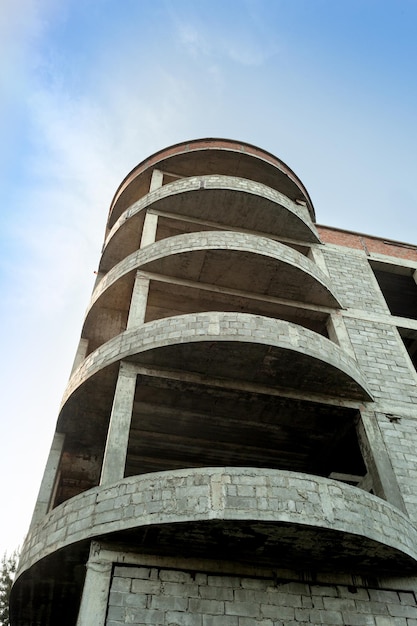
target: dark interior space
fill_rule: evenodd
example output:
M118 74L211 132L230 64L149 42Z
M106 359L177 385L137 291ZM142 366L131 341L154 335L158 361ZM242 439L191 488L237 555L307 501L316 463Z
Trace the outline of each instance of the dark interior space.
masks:
M357 440L356 427L357 412L352 409L257 393L210 387L205 385L143 376L137 386L129 442L125 476L157 471L206 466L245 466L289 470L324 476L334 473L343 475L364 476L366 471Z
M413 270L406 268L399 268L405 273L397 273L397 271L387 271L378 267L373 266L373 270L379 285L392 315L410 318L417 319L417 286L412 274Z

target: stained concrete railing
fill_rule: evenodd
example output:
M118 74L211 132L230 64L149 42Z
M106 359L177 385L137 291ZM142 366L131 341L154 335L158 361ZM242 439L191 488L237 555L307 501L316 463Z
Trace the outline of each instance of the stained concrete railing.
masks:
M207 231L203 233L189 233L175 236L155 243L131 254L116 265L105 275L94 290L86 317L91 313L96 302L122 278L130 272L143 269L170 277L194 281L196 288L201 277L201 255L205 253L204 268L205 282L216 285L262 295L284 298L289 304L293 303L315 305L331 308L339 308L340 304L329 279L312 261L300 253L278 242L262 237L235 232L215 231ZM226 251L230 253L229 265L225 263L223 255ZM229 269L234 264L234 274ZM111 303L104 306L115 306ZM117 303L121 300L116 296Z
M261 183L232 176L211 175L185 178L163 186L147 194L123 212L113 226L106 239L103 251L103 262L105 263L108 248L122 231L132 220L139 219L146 210L150 208L172 214L192 217L230 227L251 230L311 243L320 243L319 236L305 206L297 204L283 194ZM122 250L127 246L123 243Z
M279 470L227 467L203 468L168 471L129 477L111 486L91 489L69 500L55 509L33 528L22 549L19 575L41 559L61 549L84 540L109 536L123 540L123 533L153 527L161 529L158 541L166 540L174 543L187 541L187 534L200 551L210 557L210 542L230 538L233 549L233 541L238 539L243 553L256 548L257 555L280 554L303 559L302 568L308 563L322 565L331 554L359 569L365 563L392 569L417 567L417 531L406 516L387 502L356 488L321 477ZM145 535L138 533L137 548ZM210 528L216 526L214 538L210 534ZM206 532L197 532L202 525ZM254 538L257 547L251 547Z
M372 400L367 384L354 359L331 341L312 331L293 323L252 314L214 311L202 313L180 315L154 321L118 335L88 355L71 377L62 402L62 408L74 391L95 374L107 367L122 360L131 360L136 363L199 373L211 376L217 376L283 388L288 388L361 400ZM210 348L210 358L208 361L206 348Z
M175 171L178 160L189 162L191 169L195 171L197 158L201 155L205 162L215 155L222 164L219 171L233 173L240 169L243 161L255 163L264 170L272 169L274 179L280 180L282 177L291 183L306 200L311 216L315 217L314 209L308 193L298 176L281 160L272 154L252 145L227 139L213 138L208 138L183 142L164 149L156 153L139 164L127 175L118 188L112 201L110 209L109 221L114 221L124 209L125 199L131 189L137 186L137 182L145 172L162 166L163 170L168 165L168 171Z

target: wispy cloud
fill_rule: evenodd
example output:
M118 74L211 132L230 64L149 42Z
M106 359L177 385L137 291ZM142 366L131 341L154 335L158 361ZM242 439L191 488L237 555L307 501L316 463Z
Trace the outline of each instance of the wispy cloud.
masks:
M200 11L191 12L174 4L171 13L177 34L178 40L191 56L196 57L225 61L248 67L259 67L276 54L282 46L278 44L276 33L267 26L267 21L258 18L251 3L245 2L226 4L219 13L207 10L207 5L200 6ZM262 12L262 4L258 4L258 14Z

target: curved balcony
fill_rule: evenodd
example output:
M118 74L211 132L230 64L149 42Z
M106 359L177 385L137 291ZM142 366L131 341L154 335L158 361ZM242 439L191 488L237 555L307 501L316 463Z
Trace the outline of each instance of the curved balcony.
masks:
M253 311L261 314L271 308L271 317L286 317L281 312L282 307L289 310L292 304L318 305L329 310L341 307L328 278L312 261L289 247L269 239L239 233L219 231L208 231L204 233L179 235L153 244L137 251L112 268L96 287L85 320L83 335L93 340L93 344L97 346L121 331L117 326L109 326L108 316L103 315L103 310L118 311L117 317L127 318L136 269L146 271L165 277L172 277L196 288L200 285L214 290L218 287L241 293L255 294L283 300L280 304L271 305L252 300ZM210 291L212 302L209 309L222 308L222 303L215 291ZM231 309L233 305L233 293L229 293L229 301L223 304ZM191 298L188 298L190 309L183 312L193 312ZM236 310L246 310L241 301ZM318 314L311 309L310 318ZM102 331L102 325L107 331L107 337Z
M281 193L263 184L235 177L218 175L216 176L194 176L165 185L146 195L136 202L118 218L107 237L100 266L105 272L120 260L120 250L125 256L138 247L145 209L151 208L174 216L178 215L205 221L222 226L233 227L309 243L320 243L319 237L306 208L297 204Z
M94 301L112 284L128 272L137 269L191 281L232 288L253 293L332 308L341 308L340 303L332 287L329 279L312 261L289 247L266 238L238 233L221 231L208 231L204 233L178 235L158 242L139 250L122 261L102 279L93 295Z
M314 221L315 217L313 205L306 189L294 172L283 162L273 155L252 145L227 139L209 138L180 143L160 151L145 160L133 169L120 185L111 203L109 218L109 228L126 209L148 192L153 168L160 169L178 178L216 174L242 177L265 184L281 192L292 200L305 202Z
M53 510L29 535L22 550L19 576L38 561L58 551L88 539L98 538L121 542L125 539L146 552L178 555L186 547L187 556L199 555L210 558L250 560L256 555L257 562L302 569L317 568L336 570L350 568L357 572L376 571L402 574L417 570L417 531L406 516L388 503L359 489L324 478L294 472L264 469L227 467L211 468L204 467L133 476L105 488L95 488L75 497Z
M194 373L218 378L239 380L280 389L365 401L371 399L366 383L354 360L336 345L316 333L292 323L244 313L209 312L176 316L147 323L131 331L127 331L104 344L87 357L71 378L63 400L60 422L65 431L64 422L75 417L71 395L79 402L83 385L96 374L111 371L110 378L114 381L118 371L114 367L120 360L126 360L146 366ZM86 397L80 399L88 406L91 402L92 386L86 386L85 391ZM103 402L103 388L96 400Z

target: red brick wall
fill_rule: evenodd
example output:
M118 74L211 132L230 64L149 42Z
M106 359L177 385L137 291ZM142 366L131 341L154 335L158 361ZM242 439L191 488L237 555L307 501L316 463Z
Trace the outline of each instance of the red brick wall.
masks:
M330 243L348 247L363 250L368 254L375 253L401 258L417 262L417 246L402 243L374 237L367 235L340 230L325 226L316 226L323 243Z

